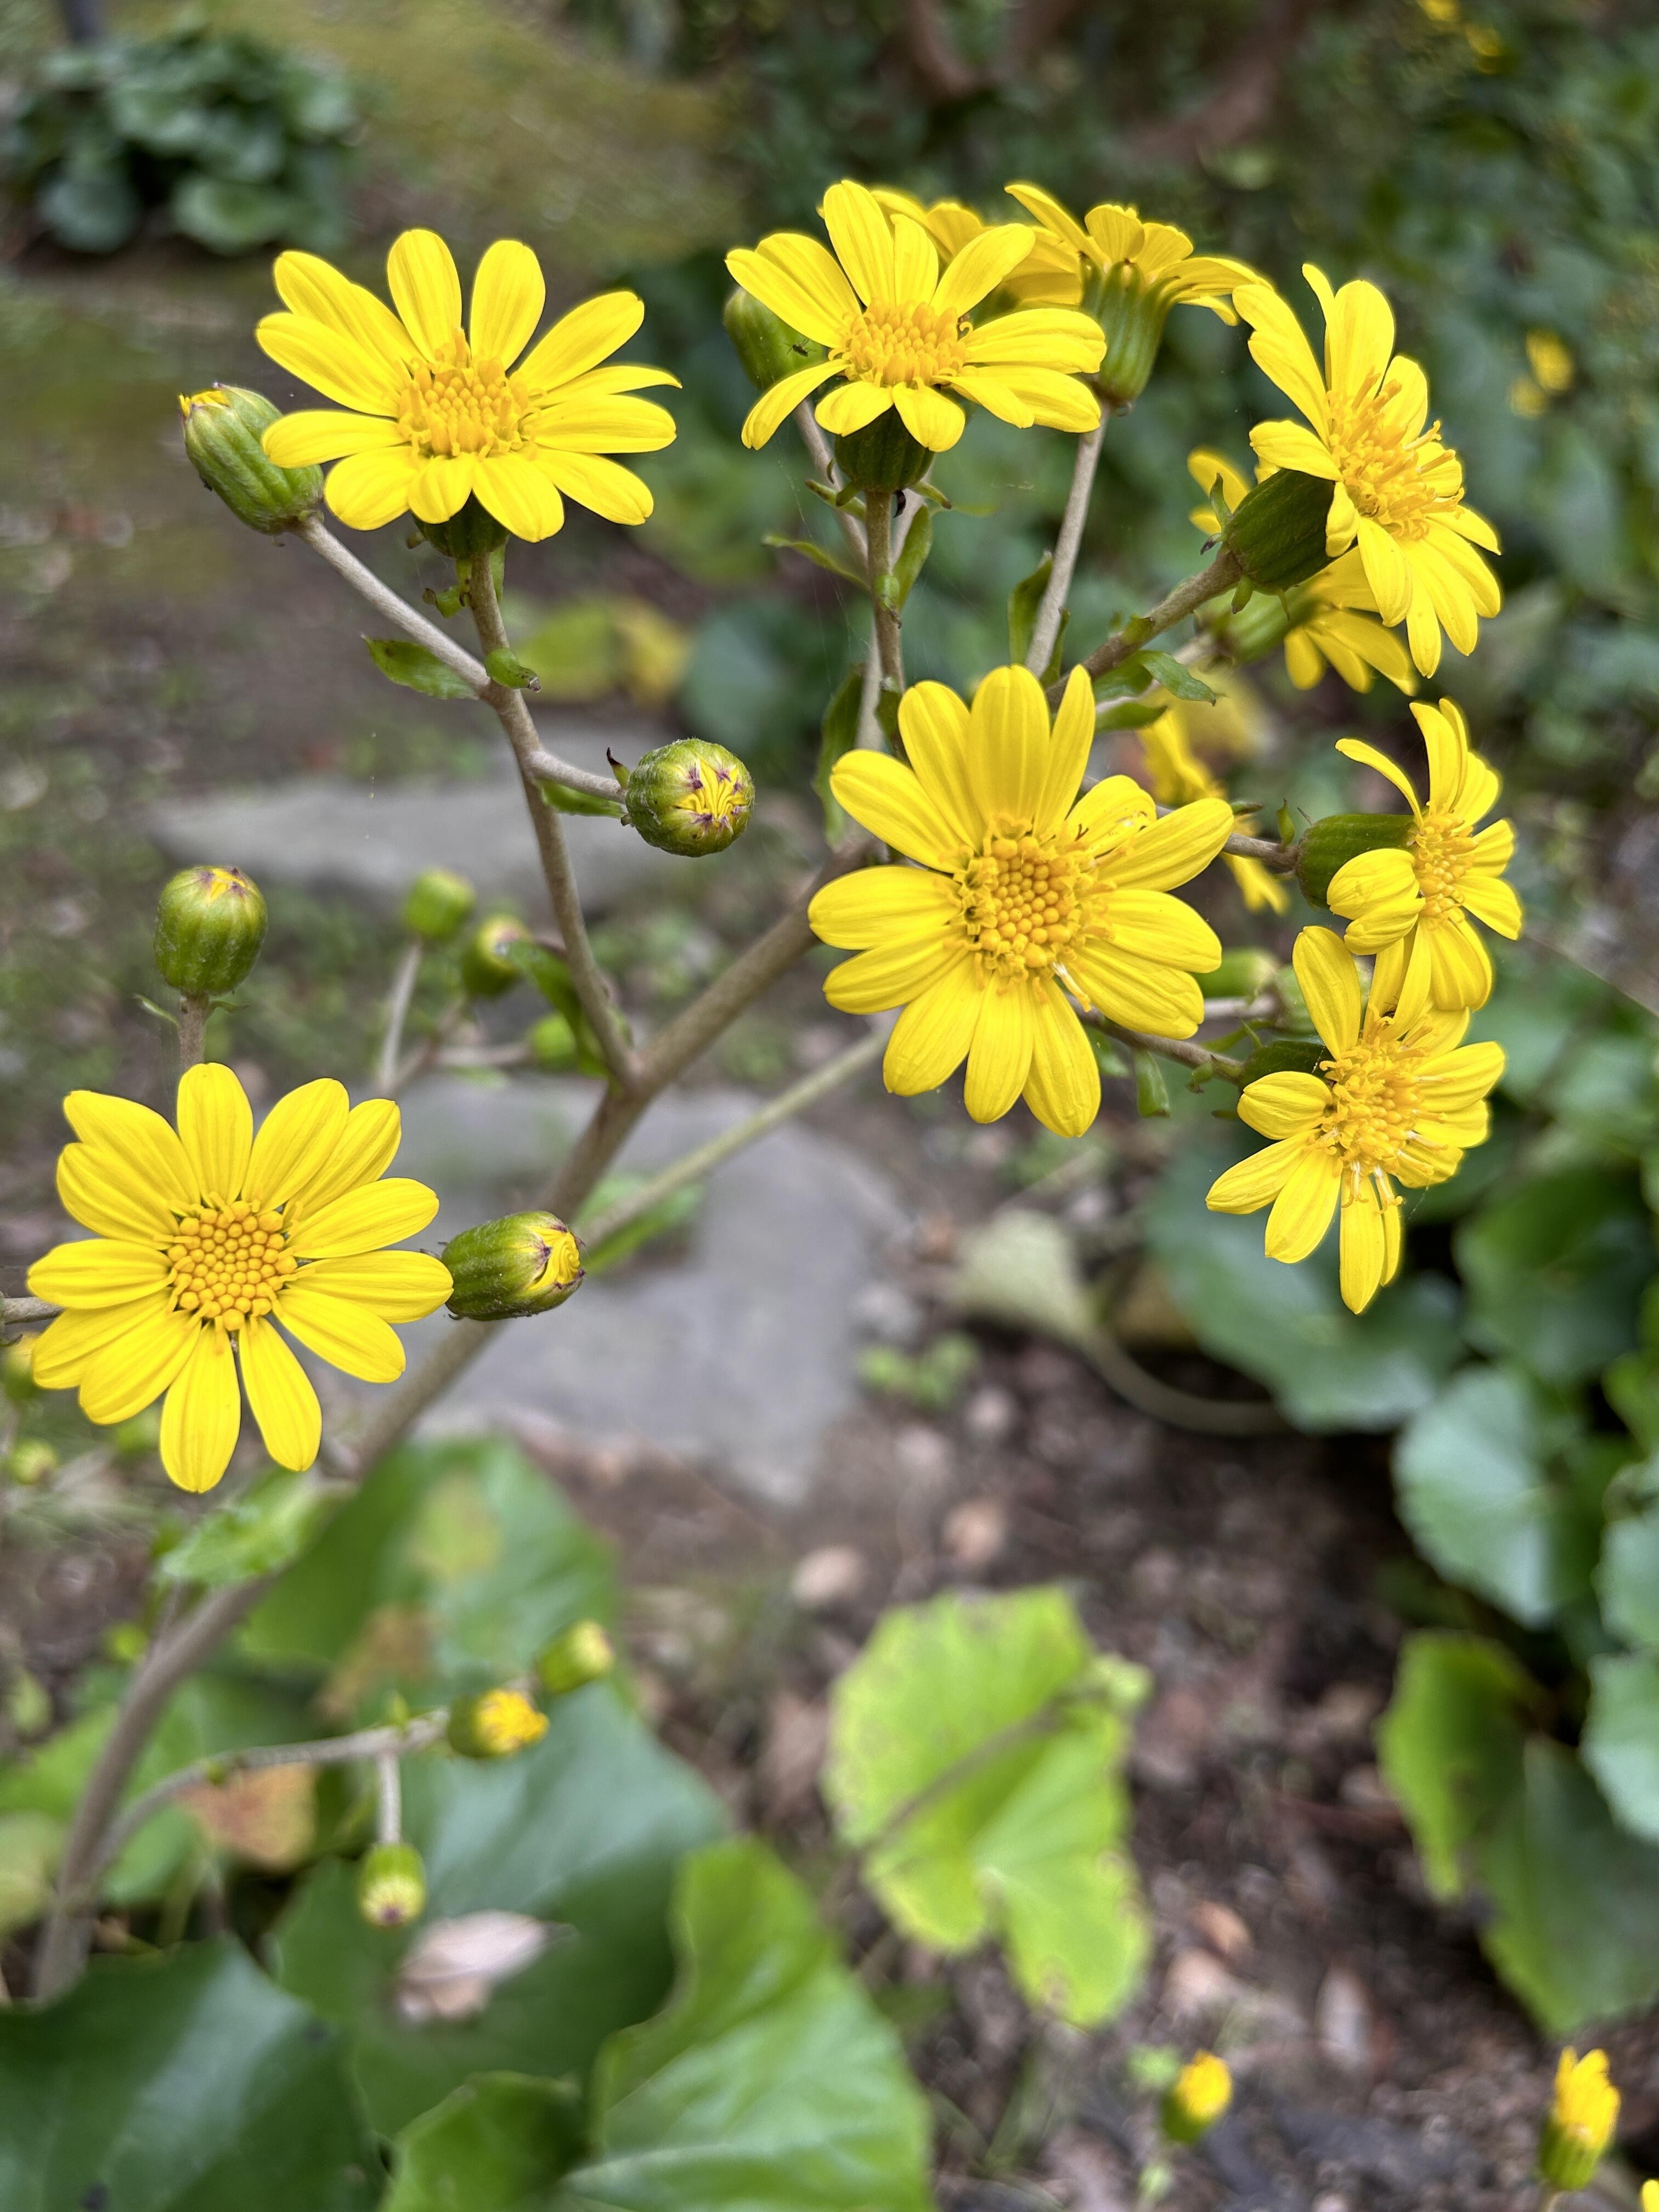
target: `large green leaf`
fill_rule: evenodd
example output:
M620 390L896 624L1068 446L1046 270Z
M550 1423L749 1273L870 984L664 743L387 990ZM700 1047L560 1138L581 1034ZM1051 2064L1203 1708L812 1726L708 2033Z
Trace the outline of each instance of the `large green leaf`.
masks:
M1543 1625L1567 1601L1587 1592L1601 1523L1567 1488L1551 1480L1547 1460L1561 1425L1526 1376L1507 1368L1469 1367L1405 1429L1394 1455L1400 1516L1425 1557L1448 1578L1493 1600L1528 1626Z
M1659 1650L1659 1507L1612 1522L1607 1529L1596 1583L1606 1622L1617 1634L1649 1649Z
M1456 1234L1455 1251L1469 1293L1465 1325L1471 1342L1493 1355L1512 1357L1547 1382L1564 1387L1588 1380L1635 1343L1638 1299L1656 1264L1652 1228L1634 1176L1610 1176L1588 1167L1534 1178L1465 1221Z
M823 1785L845 1841L866 1849L864 1877L896 1927L938 1950L963 1952L994 1931L1006 1942L1017 1978L1029 1997L1079 2025L1103 2019L1133 1991L1147 1952L1146 1921L1125 1847L1128 1811L1119 1774L1127 1731L1069 1598L1054 1589L975 1600L953 1595L888 1613L833 1693L831 1748ZM997 1739L1030 1722L1030 1731L1000 1747Z
M357 1911L351 1869L336 1862L318 1869L278 1926L273 1955L278 1979L351 2032L356 2065L377 2126L391 2135L479 2071L582 2074L608 2033L647 2014L660 2001L671 1972L665 1917L675 1868L683 1853L716 1835L722 1824L716 1802L691 1771L662 1749L607 1685L596 1685L557 1702L541 1744L495 1765L428 1757L406 1764L404 1827L427 1862L429 1922L496 1908L537 1917L568 1930L524 1972L501 1984L483 2012L466 2021L410 2023L393 2002L398 1969L422 1935L422 1926L394 1934L367 1927Z
M398 2142L395 2179L380 2212L547 2212L549 2185L576 2162L586 2145L583 2102L569 2085L519 2074L479 2075L405 2128Z
M1424 1632L1412 1637L1403 1648L1393 1699L1378 1728L1377 1742L1382 1771L1409 1821L1429 1888L1443 1899L1462 1895L1467 1885L1470 1850L1485 1838L1519 1784L1523 1744L1521 1717L1530 1686L1522 1668L1503 1647L1474 1637Z
M742 1839L702 1852L684 1865L676 1896L675 1933L681 1972L672 2000L659 2016L617 2037L604 2052L593 2081L591 2154L552 2199L551 2212L925 2212L932 2201L926 2175L929 2134L927 2105L906 2067L897 2037L842 1962L810 1897L763 1844Z
M381 2191L381 2165L349 2087L337 2036L261 1974L238 1945L228 1941L187 1948L166 1959L94 1962L82 1984L45 2013L0 2012L0 2201L9 2212L65 2212L100 2204L124 2212L368 2212Z
M1608 1655L1590 1662L1593 1687L1581 1746L1583 1758L1623 1827L1650 1842L1659 1843L1659 1662L1647 1655Z

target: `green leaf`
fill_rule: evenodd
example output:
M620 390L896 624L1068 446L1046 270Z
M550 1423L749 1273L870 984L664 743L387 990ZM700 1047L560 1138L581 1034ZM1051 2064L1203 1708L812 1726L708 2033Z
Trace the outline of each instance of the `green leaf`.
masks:
M1659 1510L1612 1522L1606 1532L1596 1582L1604 1616L1613 1633L1659 1652Z
M624 810L620 797L613 800L550 780L542 783L539 787L547 802L557 811L568 815L622 818Z
M685 1863L677 1887L673 1928L681 1970L672 2001L659 2017L617 2036L602 2055L592 2087L592 2157L568 2175L549 2212L928 2212L929 2113L893 2031L840 1960L809 1895L762 1844L744 1838L702 1851Z
M1161 1062L1157 1056L1143 1049L1136 1048L1132 1054L1135 1084L1137 1113L1142 1118L1168 1118L1170 1110L1167 1087Z
M585 2148L586 2134L581 2100L569 2085L516 2074L481 2074L409 2125L398 2138L396 2177L380 2212L546 2212L548 2186L574 2163Z
M288 1566L303 1551L336 1504L313 1475L273 1472L264 1476L232 1504L205 1515L157 1564L156 1573L166 1580L222 1588Z
M1659 1842L1659 1660L1642 1655L1609 1655L1591 1660L1592 1692L1581 1746L1582 1757L1623 1827L1650 1842Z
M1150 1944L1146 1917L1125 1845L1129 1811L1120 1777L1127 1731L1117 1712L1082 1695L1096 1674L1095 1655L1068 1597L1055 1589L974 1601L951 1593L927 1605L890 1611L832 1692L831 1748L823 1785L844 1841L866 1849L864 1878L900 1932L945 1953L961 1953L997 1933L1026 1996L1076 2025L1093 2025L1121 2007L1137 1986ZM1026 1723L1033 1732L999 1747L998 1739Z
M394 683L428 696L449 699L473 699L477 696L470 684L426 647L409 641L365 637L364 641L377 666Z
M933 546L933 526L931 509L924 503L913 518L894 571L896 605L902 611L927 560Z
M1377 1729L1381 1770L1408 1820L1428 1887L1439 1899L1455 1899L1467 1890L1470 1850L1485 1838L1519 1784L1524 1739L1521 1717L1533 1688L1519 1663L1500 1645L1472 1637L1437 1632L1411 1636L1402 1650L1393 1698Z
M1165 703L1127 700L1097 712L1096 726L1097 732L1117 729L1145 727L1167 711Z
M282 1983L350 2031L356 2070L378 2130L392 2135L478 2072L584 2074L607 2034L647 2014L662 1999L671 1972L665 1919L674 1868L684 1853L717 1834L723 1822L715 1800L693 1772L662 1749L608 1684L597 1684L556 1702L541 1743L499 1765L423 1758L404 1765L404 1832L425 1860L433 1920L496 1909L530 1915L569 1930L523 1971L500 1984L481 2013L467 2021L410 2023L393 2001L398 1968L421 1936L421 1925L394 1934L366 1926L356 1907L354 1869L336 1862L319 1869L301 1887L276 1931L273 1963Z
M1469 1292L1466 1328L1471 1342L1496 1356L1512 1356L1545 1381L1563 1387L1588 1380L1636 1342L1636 1301L1656 1267L1652 1228L1634 1177L1609 1176L1591 1168L1530 1178L1520 1188L1465 1221L1455 1237L1456 1258Z
M833 795L830 786L831 774L837 761L857 745L865 669L865 663L858 662L849 669L826 708L821 723L821 741L811 786L823 808L825 839L833 847L846 833L848 818Z
M492 680L510 689L540 691L540 680L534 669L526 665L505 647L489 650L484 655L484 665Z
M1616 1414L1630 1431L1644 1453L1659 1449L1659 1358L1651 1348L1643 1348L1623 1355L1610 1364L1601 1376L1601 1389Z
M67 1824L43 1811L20 1810L0 1814L0 1936L39 1920L50 1901L53 1880Z
M585 1265L590 1279L617 1266L650 1241L686 1230L696 1218L702 1205L705 1186L696 1182L670 1194L646 1212L585 1252ZM641 1176L623 1174L604 1179L589 1202L596 1211L623 1197L649 1178Z
M1008 599L1008 627L1009 659L1012 664L1024 665L1030 649L1037 617L1052 570L1052 555L1045 551L1035 570L1014 586Z
M9 2212L60 2212L103 2203L113 2212L368 2212L381 2193L382 2168L347 2081L338 2040L307 2009L264 1977L237 1943L228 1940L185 1948L163 1959L94 1962L82 1983L46 2012L0 2011L0 2200Z
M1146 648L1138 657L1150 677L1176 698L1213 704L1218 695L1175 654L1164 651Z
M1457 1375L1432 1405L1412 1419L1394 1454L1396 1494L1401 1520L1431 1564L1448 1579L1490 1598L1528 1626L1542 1626L1571 1600L1587 1592L1600 1526L1549 1474L1550 1455L1565 1439L1561 1424L1526 1376L1509 1368L1472 1367Z
M791 550L806 558L818 567L850 582L862 593L868 588L866 578L833 551L812 540L767 533L762 542L769 548Z
M182 179L173 191L170 205L172 221L178 230L212 252L233 256L275 241L285 234L294 212L294 201L288 192L270 184L238 181L197 172Z

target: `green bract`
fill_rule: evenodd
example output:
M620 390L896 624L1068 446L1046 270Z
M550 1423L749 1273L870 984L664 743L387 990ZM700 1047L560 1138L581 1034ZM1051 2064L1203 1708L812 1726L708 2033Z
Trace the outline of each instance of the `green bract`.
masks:
M323 495L323 472L319 467L280 468L267 457L261 441L265 429L279 417L279 410L258 392L221 385L179 398L185 447L198 473L240 520L258 531L274 535L292 528L319 508Z

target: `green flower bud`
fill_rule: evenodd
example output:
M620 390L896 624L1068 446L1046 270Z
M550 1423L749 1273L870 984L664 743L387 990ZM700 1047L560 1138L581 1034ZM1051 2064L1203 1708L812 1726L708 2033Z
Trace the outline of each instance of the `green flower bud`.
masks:
M26 1333L0 1349L0 1391L15 1404L26 1404L40 1394L33 1375L33 1354L41 1333L37 1331Z
M262 441L264 431L280 417L281 410L260 393L222 384L179 398L185 450L202 480L248 526L267 534L279 534L316 512L323 497L323 470L316 465L293 470L279 467L266 456Z
M462 985L470 997L495 999L527 979L522 969L503 955L505 947L530 941L530 933L514 917L495 915L480 924L469 939L462 956L460 969Z
M362 1917L372 1926L390 1929L404 1928L419 1917L426 1906L427 1887L423 1863L417 1850L405 1842L378 1844L366 1852L358 1867L357 1899Z
M507 1687L496 1687L478 1695L460 1698L451 1708L447 1737L451 1747L465 1757L492 1760L513 1755L538 1742L548 1732L548 1719L521 1692Z
M1320 1041L1279 1040L1258 1047L1245 1061L1242 1088L1267 1075L1286 1072L1320 1073L1324 1062L1330 1058L1328 1048Z
M1409 843L1415 823L1411 814L1352 814L1328 816L1305 830L1297 846L1297 878L1304 897L1313 905L1326 906L1331 880L1346 863L1364 851L1385 848L1401 848Z
M564 1073L576 1066L579 1052L578 1042L570 1022L561 1013L552 1012L535 1023L526 1033L525 1040L535 1065L545 1073Z
M1161 2118L1163 2130L1170 2142L1187 2146L1199 2140L1227 2111L1232 2098L1231 2073L1222 2060L1211 2052L1200 2052L1182 2069L1164 2097Z
M729 296L721 315L724 325L744 369L757 389L764 391L787 376L825 358L826 348L797 331L753 296L739 288Z
M206 865L180 870L162 889L152 947L155 966L165 981L187 997L215 997L234 991L249 975L258 956L267 928L265 900L252 880L240 869Z
M567 1225L550 1212L528 1212L483 1224L461 1233L447 1243L442 1255L453 1282L447 1310L459 1317L489 1322L531 1316L554 1310L571 1296L584 1277L580 1243Z
M474 497L470 497L457 514L442 522L417 521L419 531L435 549L448 557L457 560L490 556L506 546L508 536L506 527Z
M860 430L835 438L835 459L845 480L866 491L879 495L901 491L919 482L933 459L933 453L912 436L895 408L890 409Z
M746 828L754 801L754 783L744 764L724 747L702 739L682 739L646 753L629 775L625 796L629 821L646 842L659 849L686 857L702 857L726 850Z
M477 900L473 886L465 878L444 869L430 869L417 877L411 887L403 908L403 921L411 933L431 944L443 943L454 936L471 916Z
M609 1637L599 1623L590 1620L578 1622L564 1632L540 1654L535 1662L536 1674L546 1694L555 1698L565 1696L613 1672L616 1655Z
M1253 997L1267 988L1276 974L1278 965L1272 955L1259 948L1245 947L1224 951L1222 961L1215 969L1195 978L1206 998Z
M22 1439L14 1445L5 1462L5 1471L12 1481L27 1486L33 1486L41 1482L55 1471L58 1464L58 1455L49 1443L39 1439Z
M1156 362L1167 319L1176 296L1168 287L1152 281L1134 264L1119 262L1106 271L1103 281L1097 275L1082 305L1100 324L1106 338L1105 352L1092 382L1110 408L1128 408L1145 389Z
M1279 594L1305 580L1327 566L1326 524L1334 486L1331 481L1280 469L1254 487L1229 520L1221 535L1250 583L1267 592Z

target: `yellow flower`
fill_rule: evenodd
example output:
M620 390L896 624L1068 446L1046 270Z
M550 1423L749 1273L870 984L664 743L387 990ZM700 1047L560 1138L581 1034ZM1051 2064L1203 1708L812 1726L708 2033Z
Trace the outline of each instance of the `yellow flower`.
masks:
M1230 689L1222 689L1218 674L1209 678L1222 691L1215 708L1171 701L1157 720L1141 728L1139 734L1153 796L1160 805L1175 809L1205 799L1226 799L1221 784L1192 748L1207 719L1232 708L1237 712L1237 678ZM1255 859L1224 854L1224 863L1235 878L1248 909L1284 912L1291 902L1285 882ZM1235 817L1235 828L1254 835L1252 816Z
M1524 343L1533 375L1544 392L1555 396L1571 390L1575 379L1576 365L1571 350L1556 333L1542 329L1528 331Z
M1334 295L1323 274L1310 263L1303 271L1324 309L1328 333L1322 371L1290 307L1268 284L1242 285L1233 295L1237 311L1252 327L1251 356L1302 410L1310 428L1285 420L1257 426L1251 444L1263 462L1334 482L1326 543L1333 559L1356 544L1381 617L1390 628L1404 621L1413 660L1425 676L1439 665L1442 628L1460 652L1469 653L1478 640L1478 617L1495 615L1502 602L1498 582L1474 548L1498 549L1492 526L1464 505L1462 470L1455 453L1441 441L1437 423L1427 426L1426 378L1416 362L1394 353L1394 317L1381 291L1366 282L1350 283Z
M1382 752L1358 739L1338 740L1338 750L1382 774L1407 797L1414 818L1407 846L1360 853L1331 878L1326 902L1350 921L1346 941L1355 953L1385 955L1402 969L1415 936L1425 938L1431 956L1433 1002L1443 1009L1477 1008L1486 1004L1494 981L1490 956L1468 918L1471 915L1510 940L1520 936L1523 916L1520 901L1502 875L1515 849L1513 825L1505 818L1477 831L1475 825L1498 800L1501 787L1497 773L1469 747L1467 720L1455 702L1443 698L1437 708L1415 702L1411 709L1424 735L1429 765L1429 799L1423 805L1402 771Z
M743 442L754 449L763 446L798 404L832 375L845 380L817 404L817 421L834 435L849 435L895 407L910 435L933 452L949 449L961 436L965 416L945 387L1011 423L1085 432L1099 422L1099 402L1077 378L1097 367L1104 343L1099 327L1089 317L1060 306L1023 307L973 326L968 312L1002 286L1033 249L1035 233L1018 222L983 229L940 268L938 247L924 226L902 212L890 217L865 186L846 180L826 191L822 213L835 252L805 234L781 232L726 255L726 268L741 286L805 336L829 349L827 358L784 378L762 395L743 426Z
M1504 1055L1496 1043L1462 1044L1469 1016L1436 1010L1431 1003L1426 943L1422 938L1394 996L1376 980L1362 1019L1361 978L1352 955L1331 931L1313 927L1298 933L1292 962L1316 1026L1330 1054L1317 1073L1285 1071L1265 1076L1244 1088L1238 1105L1241 1120L1274 1141L1223 1174L1207 1193L1210 1209L1243 1214L1272 1205L1265 1234L1267 1255L1290 1264L1309 1256L1321 1243L1340 1202L1340 1287L1345 1304L1358 1313L1398 1271L1402 1254L1401 1203L1394 1182L1415 1189L1443 1182L1455 1172L1464 1150L1484 1140L1490 1127L1486 1097L1502 1073Z
M1202 1018L1203 1000L1194 977L1217 966L1221 949L1211 927L1169 892L1207 866L1232 830L1231 810L1221 799L1202 799L1159 820L1150 796L1127 775L1110 776L1078 797L1094 732L1095 705L1087 674L1074 668L1052 727L1041 685L1027 670L1008 666L987 676L969 708L945 685L923 682L903 694L898 718L909 765L870 750L846 753L832 772L831 792L846 811L920 866L884 866L837 879L816 895L808 919L824 942L860 951L825 981L830 1004L859 1014L904 1007L884 1054L887 1087L905 1096L935 1089L967 1058L966 1107L975 1121L996 1120L1022 1096L1038 1120L1061 1135L1080 1134L1099 1110L1098 1066L1067 991L1114 1020L1162 1036L1190 1036Z
M1211 2051L1200 2051L1182 2069L1164 2099L1162 2118L1164 2133L1174 2142L1183 2146L1196 2142L1222 2117L1231 2103L1233 2087L1231 2073L1224 2062Z
M473 1759L495 1759L509 1757L538 1742L548 1732L549 1720L522 1692L506 1686L458 1700L453 1707L447 1732L450 1747Z
M165 1392L160 1449L168 1475L185 1491L205 1492L220 1480L237 1442L241 1418L234 1346L250 1406L272 1458L292 1470L309 1468L319 1447L320 1413L315 1391L274 1324L328 1363L364 1381L392 1382L404 1370L404 1348L389 1324L431 1314L450 1293L449 1272L434 1257L380 1249L424 1229L437 1210L434 1193L411 1179L381 1179L400 1141L399 1110L386 1100L352 1107L337 1081L316 1080L279 1100L255 1136L247 1097L228 1068L206 1064L186 1072L178 1086L177 1132L158 1114L133 1102L86 1091L69 1094L64 1110L78 1139L60 1155L56 1184L64 1209L94 1236L57 1247L29 1271L32 1293L64 1307L34 1349L33 1377L43 1389L78 1388L82 1411L100 1425L127 1421Z
M1596 2049L1580 2059L1572 2049L1565 2049L1559 2056L1552 2103L1540 2133L1538 2168L1557 2189L1571 2192L1587 2187L1613 2138L1622 2100L1610 2079L1606 2053ZM1646 2189L1643 2193L1643 2212L1650 2212Z
M386 259L394 315L376 295L310 253L283 252L274 264L275 282L288 311L264 317L255 335L270 358L351 411L307 410L284 417L264 432L264 452L287 469L333 461L325 497L339 520L354 528L375 529L407 511L428 524L448 520L473 496L512 534L529 541L547 538L562 527L566 495L614 522L641 523L652 513L652 496L639 477L605 455L657 451L674 439L674 421L662 407L629 395L647 386L678 384L669 373L630 363L599 366L640 328L644 307L632 292L615 292L588 301L567 313L526 354L544 307L545 286L536 255L516 240L493 243L478 264L465 331L459 278L448 247L433 232L413 228L397 238Z
M1045 305L1077 307L1082 294L1082 279L1078 258L1072 247L1045 229L1034 229L1028 254L1003 282L1000 293L1024 306ZM872 195L890 217L903 216L924 227L946 264L988 229L994 228L974 210L957 200L940 200L928 207L908 194L890 188L876 187Z

